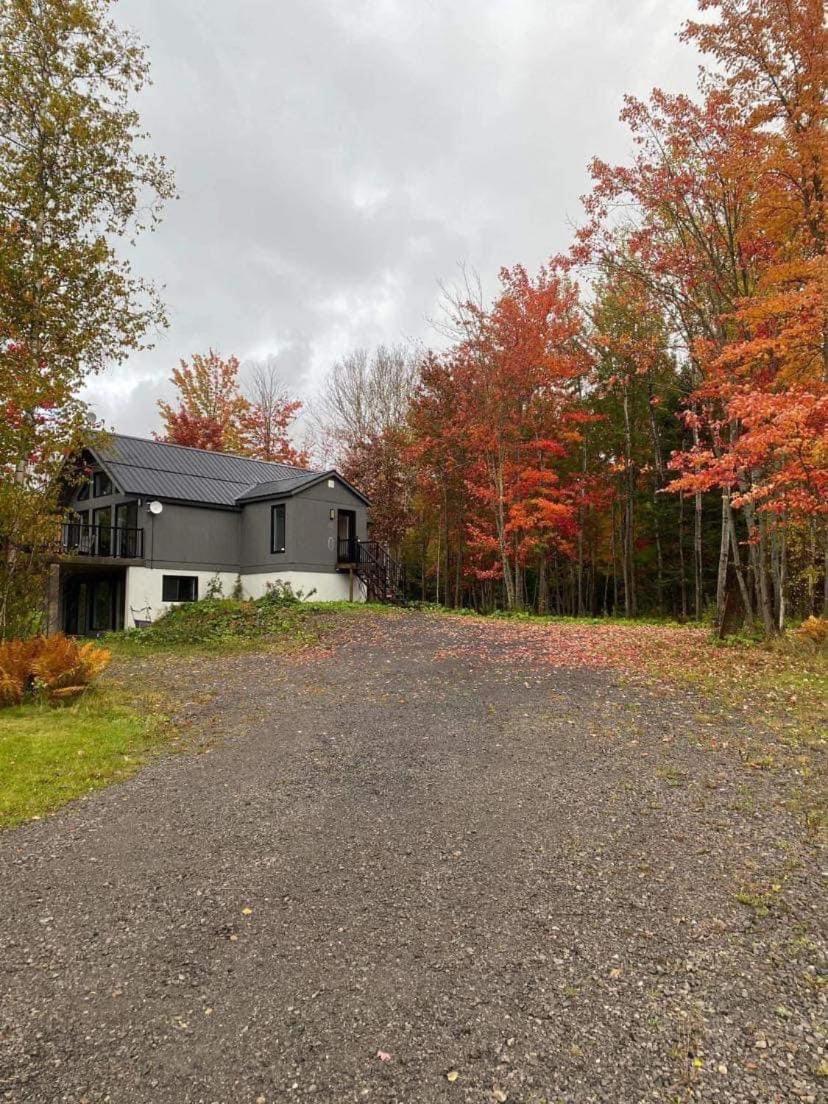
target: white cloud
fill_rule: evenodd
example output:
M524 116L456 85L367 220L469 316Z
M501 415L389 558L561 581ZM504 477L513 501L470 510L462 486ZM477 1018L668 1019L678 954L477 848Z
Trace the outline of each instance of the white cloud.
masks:
M697 59L674 36L694 7L691 0L474 0L306 0L292 4L252 0L120 0L117 17L137 29L149 48L154 80L139 104L156 149L166 154L176 171L180 195L157 232L141 240L133 255L137 269L164 284L172 325L149 350L91 382L88 395L110 425L145 434L156 426L155 398L170 391L165 381L179 358L211 347L241 359L279 352L289 387L306 396L332 359L356 345L416 338L436 341L429 328L442 280L453 280L461 263L475 268L491 290L500 265L521 262L533 267L568 244L587 184L586 165L592 154L621 160L628 146L617 116L625 90L643 94L654 84L676 89L692 87Z

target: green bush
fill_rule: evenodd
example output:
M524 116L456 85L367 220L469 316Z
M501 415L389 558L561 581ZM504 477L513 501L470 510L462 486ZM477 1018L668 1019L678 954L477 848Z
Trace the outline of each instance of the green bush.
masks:
M273 589L257 600L241 600L234 598L207 597L199 601L174 606L147 628L135 629L108 639L117 650L144 651L188 648L225 650L235 647L243 647L260 640L277 639L301 639L306 637L301 599L286 586Z

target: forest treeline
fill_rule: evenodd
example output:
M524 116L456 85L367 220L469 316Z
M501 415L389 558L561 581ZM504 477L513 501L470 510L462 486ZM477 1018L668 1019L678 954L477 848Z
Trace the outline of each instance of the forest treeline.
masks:
M774 636L792 619L825 614L828 603L828 309L825 248L826 38L822 0L699 0L699 17L682 28L681 38L706 59L694 95L654 91L645 102L628 96L622 112L632 156L622 165L593 160L583 218L570 247L534 273L519 265L501 270L496 295L486 299L475 276L447 294L435 348L356 350L333 366L309 410L313 432L300 449L294 442L299 403L283 391L274 365L261 365L241 387L238 361L211 351L184 361L172 372L178 398L160 405L163 439L295 463L335 464L372 498L371 532L408 566L412 597L454 606L573 614L715 616L723 633L749 623ZM133 275L117 243L154 224L175 186L163 159L150 154L130 97L149 75L141 45L109 21L110 0L46 1L37 7L15 3L0 10L0 469L0 635L33 630L38 589L59 515L66 456L91 437L90 411L77 397L87 376L140 350L166 317L155 288Z
M681 37L708 57L695 97L654 92L646 103L627 97L622 115L632 140L633 158L622 166L593 161L585 219L570 250L533 275L520 266L502 271L495 301L485 305L473 280L447 301L448 348L416 357L384 349L343 359L326 385L327 429L344 472L373 498L373 532L407 562L421 597L452 605L576 614L666 614L700 619L713 609L724 631L752 622L772 636L791 618L825 613L828 597L826 524L828 511L828 416L825 259L826 39L821 0L701 0L704 22L687 23Z
M828 600L826 526L828 504L824 175L826 59L822 4L809 0L702 0L700 8L715 18L686 25L681 36L709 58L695 97L654 92L647 102L627 97L622 114L634 153L628 165L593 160L584 218L570 249L532 274L519 265L501 271L494 301L486 302L474 276L444 295L439 351L398 347L355 351L334 364L313 407L311 455L336 466L372 499L371 530L406 565L411 596L452 606L578 615L715 617L723 632L754 624L773 636L792 618L824 613ZM255 372L253 402L238 390L236 361L225 362L212 353L176 370L180 408L161 404L165 439L296 461L287 428L298 407L285 394L271 409L277 453L261 447L266 372Z

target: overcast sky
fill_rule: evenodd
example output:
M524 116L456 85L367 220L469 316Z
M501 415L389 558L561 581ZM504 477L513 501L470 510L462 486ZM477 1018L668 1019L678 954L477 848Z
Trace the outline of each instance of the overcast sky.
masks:
M532 268L568 245L587 183L586 165L593 154L621 161L630 147L617 117L625 90L644 95L654 84L677 91L693 87L698 58L675 37L682 20L694 11L692 0L122 0L115 8L120 21L136 29L148 47L154 83L138 104L156 150L168 156L181 198L169 205L163 224L132 251L136 269L164 285L171 323L154 346L94 380L87 395L108 426L143 435L158 427L155 400L171 391L167 378L178 359L211 347L244 360L276 353L287 389L307 399L331 362L356 346L416 339L437 344L428 320L435 315L440 281L453 282L464 264L476 269L491 292L500 266L520 262Z

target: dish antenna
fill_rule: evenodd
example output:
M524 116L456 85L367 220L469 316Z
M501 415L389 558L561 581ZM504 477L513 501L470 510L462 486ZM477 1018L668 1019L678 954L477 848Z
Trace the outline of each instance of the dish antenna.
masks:
M148 505L148 509L149 513L156 516L161 514L163 510L163 506L161 502L157 500L152 500Z

